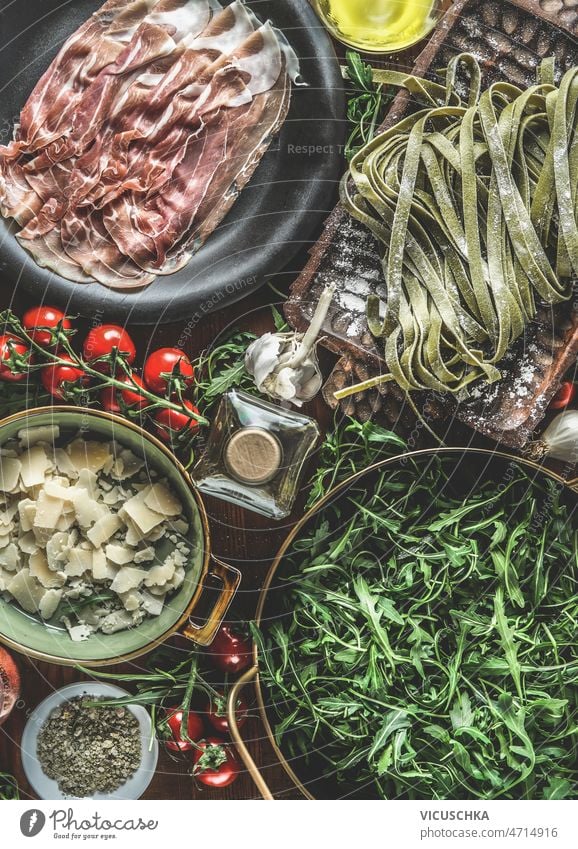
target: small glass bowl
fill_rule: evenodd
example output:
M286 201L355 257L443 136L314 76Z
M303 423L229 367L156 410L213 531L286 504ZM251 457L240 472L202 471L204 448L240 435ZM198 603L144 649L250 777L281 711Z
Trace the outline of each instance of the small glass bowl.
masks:
M408 49L429 36L443 15L448 3L442 0L312 0L314 9L332 36L345 45L367 53L394 53ZM393 7L400 12L400 19L395 22L396 26L387 27L387 15L388 7ZM365 7L367 11L367 18L365 22L357 22L353 16ZM383 19L383 28L378 24ZM379 6L383 7L381 15Z

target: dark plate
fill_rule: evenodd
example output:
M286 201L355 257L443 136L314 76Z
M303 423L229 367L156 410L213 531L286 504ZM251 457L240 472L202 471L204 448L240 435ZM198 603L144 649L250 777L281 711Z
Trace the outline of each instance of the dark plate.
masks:
M302 74L310 86L294 89L291 110L279 138L275 140L228 216L186 268L169 277L159 277L146 289L125 292L109 290L99 284L75 284L37 266L14 238L12 222L0 219L0 265L4 285L23 291L31 301L49 301L85 316L148 324L166 323L205 314L238 300L261 286L268 277L280 271L311 238L332 206L342 165L342 146L345 134L343 85L333 45L306 0L256 0L247 4L264 20L269 18L284 31L301 60ZM0 0L0 140L6 144L28 95L62 43L101 3L96 0Z

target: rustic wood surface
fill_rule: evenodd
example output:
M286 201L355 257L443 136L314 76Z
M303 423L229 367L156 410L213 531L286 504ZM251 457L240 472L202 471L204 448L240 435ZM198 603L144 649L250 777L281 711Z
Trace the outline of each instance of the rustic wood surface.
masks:
M206 504L211 526L213 551L216 556L238 566L243 574L242 585L229 616L230 621L250 619L254 613L261 585L277 548L289 530L291 523L274 524L240 508L207 498ZM16 775L23 798L35 798L25 778L20 760L19 743L27 717L40 701L54 690L82 678L75 670L41 662L18 655L24 685L21 701L0 731L0 770ZM196 786L190 775L191 761L186 756L178 761L161 751L157 772L143 799L251 799L260 798L248 773L244 772L232 786L222 791L214 791ZM259 332L272 329L271 313L268 304L278 302L280 298L265 286L259 293L237 304L208 316L194 330L184 347L193 358L214 341L233 324ZM273 793L279 798L301 798L279 764L264 734L260 721L255 716L245 727L244 736ZM188 323L184 320L181 324L156 328L130 327L141 363L149 350L176 343ZM274 281L277 289L286 292L308 258L304 249L287 270ZM28 306L20 297L13 281L4 281L0 298L0 307L10 306L18 312ZM411 68L423 44L392 57L381 57L383 65ZM332 415L319 399L305 410L326 426ZM143 663L142 659L110 671L132 671ZM325 374L330 372L333 359L328 355ZM293 520L300 515L299 504L293 514Z

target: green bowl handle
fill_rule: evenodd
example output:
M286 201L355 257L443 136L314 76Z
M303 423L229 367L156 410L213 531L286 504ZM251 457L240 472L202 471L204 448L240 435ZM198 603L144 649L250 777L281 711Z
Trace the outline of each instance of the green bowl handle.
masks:
M211 644L241 581L241 575L240 571L218 559L212 554L207 576L218 577L222 583L222 588L211 612L203 625L197 625L189 620L183 631L184 636L199 645L206 646Z

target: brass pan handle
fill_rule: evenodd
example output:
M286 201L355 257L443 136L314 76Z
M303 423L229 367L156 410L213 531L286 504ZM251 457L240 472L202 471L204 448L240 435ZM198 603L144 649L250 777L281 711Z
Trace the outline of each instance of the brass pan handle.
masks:
M265 800L274 801L273 796L248 750L241 736L237 725L236 716L236 705L239 694L246 685L248 683L256 677L259 667L255 666L248 670L239 678L230 691L227 703L227 719L231 735L238 751L258 790Z
M183 631L183 635L188 639L201 646L207 646L211 644L241 581L241 573L235 568L221 561L212 554L211 561L207 575L219 578L223 585L216 602L205 623L199 626L189 620Z

